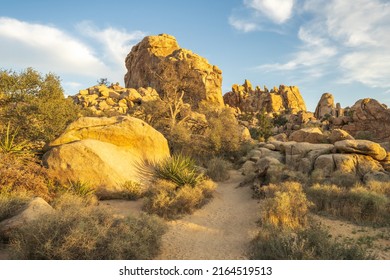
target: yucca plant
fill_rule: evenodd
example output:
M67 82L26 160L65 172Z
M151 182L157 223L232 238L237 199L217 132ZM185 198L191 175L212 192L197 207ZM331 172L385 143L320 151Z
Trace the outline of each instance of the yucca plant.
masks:
M68 182L68 186L67 190L72 194L82 197L88 197L95 194L95 189L93 188L88 184L84 182L77 180L79 181L73 181L69 180Z
M168 180L174 182L179 188L187 184L193 187L198 183L204 179L203 174L200 174L196 168L194 160L187 156L177 154L158 163L154 165L155 176L160 179Z
M18 128L12 132L11 131L11 125L9 121L5 133L5 135L2 135L0 139L0 147L3 153L20 153L24 152L28 145L28 141L23 141L19 143L18 144L15 140L16 135L17 136L19 130Z

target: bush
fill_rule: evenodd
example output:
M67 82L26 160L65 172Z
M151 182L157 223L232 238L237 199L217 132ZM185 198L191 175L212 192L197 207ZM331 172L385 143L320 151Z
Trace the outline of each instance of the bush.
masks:
M27 141L40 148L43 146L42 142L48 142L63 132L67 125L77 118L79 110L77 106L73 104L73 101L64 97L63 90L61 86L59 78L51 73L44 76L31 68L29 68L19 73L8 71L0 70L0 92L4 93L0 100L2 110L0 110L0 123L5 123L10 122L12 127L19 128L19 132L16 138L17 141Z
M384 195L369 190L361 186L357 186L350 189L340 188L334 185L324 185L316 184L306 190L308 195L315 205L314 211L323 211L337 217L342 217L357 223L366 223L378 225L386 225L390 224L390 203L389 198Z
M190 157L179 154L177 154L158 163L154 164L154 173L156 178L161 179L168 180L173 182L179 187L183 186L187 184L193 187L203 180L203 175L199 173L196 167L195 163Z
M376 257L366 253L362 247L358 245L332 239L329 233L318 225L313 225L308 228L300 230L296 232L286 231L281 231L275 228L269 228L260 232L256 239L252 241L249 255L250 259L279 260L358 260L373 259Z
M200 182L194 187L187 185L179 187L174 182L166 180L159 179L150 187L146 194L144 208L148 213L152 213L168 219L173 219L185 214L189 214L206 203L210 199L211 199L216 186L211 180L204 180Z
M208 162L207 167L207 174L212 180L217 181L224 181L229 179L230 178L229 171L232 167L231 163L221 158L213 158Z
M152 259L158 252L160 245L160 239L165 230L162 224L155 218L143 215L138 218L129 217L122 219L114 218L112 213L88 205L79 197L64 195L57 204L57 211L25 225L12 237L10 246L11 256L15 259L37 259L60 260L79 260L88 259L95 260L116 259L120 260L127 259Z
M263 187L265 199L262 203L261 219L262 225L271 225L274 227L290 229L297 229L305 227L307 222L307 216L311 202L306 197L301 185L295 182L286 182L279 185L281 186L271 185Z
M0 222L13 216L17 211L21 209L27 204L30 199L30 197L25 193L20 192L18 193L12 193L0 192Z
M36 162L39 161L34 157L28 154L8 154L0 153L0 192L16 193L19 192L26 192L32 196L37 196L41 197L47 201L49 201L55 196L51 187L51 183L47 176L46 170Z

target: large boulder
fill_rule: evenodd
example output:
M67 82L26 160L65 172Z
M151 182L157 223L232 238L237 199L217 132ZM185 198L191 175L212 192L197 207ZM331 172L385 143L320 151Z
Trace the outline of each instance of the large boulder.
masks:
M369 139L377 141L390 141L390 110L384 105L380 103L374 99L367 98L359 100L351 107L350 112L352 118L350 122L341 128L347 131L356 138L360 138Z
M21 209L11 217L7 219L0 222L0 235L4 237L9 238L13 230L14 230L25 224L35 220L43 216L44 215L52 213L54 210L46 201L39 197L36 197L29 202Z
M365 140L345 140L341 141L335 142L335 147L339 152L344 153L354 153L366 155L371 156L372 158L380 161L385 159L387 155L387 153L385 149L380 146L380 144L371 141Z
M291 141L300 142L306 142L315 144L319 144L326 143L327 141L327 136L323 134L321 130L319 128L315 127L310 127L312 128L305 128L295 131L289 136L289 140Z
M383 173L384 170L380 163L369 156L362 155L356 154L326 154L318 157L315 162L314 170L320 170L326 176L330 176L336 171L342 174L346 174L355 175L362 177L370 173Z
M303 142L301 143L291 141L287 142L281 144L282 148L285 152L285 156L286 165L292 169L304 172L304 173L308 173L312 171L314 167L314 164L317 158L322 155L331 153L334 148L334 146L330 144L315 144Z
M334 144L336 142L344 140L355 140L349 133L341 129L333 129L330 134L329 139L330 143Z
M218 106L223 106L222 91L222 72L217 66L209 64L207 60L189 50L180 48L175 37L165 34L161 34L157 36L147 36L139 43L132 48L131 52L127 55L125 63L128 71L125 76L125 84L127 88L152 87L160 94L164 94L168 89L173 90L184 91L184 101L191 104L196 109L200 102L204 100L211 104Z
M264 91L260 87L252 88L249 81L245 80L245 83L241 86L235 84L232 87L232 91L225 94L223 98L225 103L231 107L238 108L243 112L260 112L264 111L268 113L283 113L287 111L294 113L302 111L306 111L306 106L298 88L299 87L280 85L279 88L275 88L270 91L264 87Z
M321 119L326 116L335 116L335 107L334 98L332 94L328 93L324 93L321 97L320 101L319 101L317 106L315 110L314 116L318 119Z
M103 195L117 191L121 191L120 186L127 181L144 182L145 178L143 163L148 162L156 162L164 159L170 155L167 141L162 134L141 120L136 118L120 116L121 117L101 118L84 117L72 123L60 137L49 144L51 148L43 157L44 164L52 176L62 182L75 181L85 182L99 190Z

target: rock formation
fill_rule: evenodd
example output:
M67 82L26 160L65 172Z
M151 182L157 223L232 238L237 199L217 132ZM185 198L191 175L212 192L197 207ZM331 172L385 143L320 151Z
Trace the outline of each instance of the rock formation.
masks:
M336 115L335 110L334 98L332 94L328 93L324 93L321 97L320 101L319 101L317 106L315 110L314 116L318 119L321 119L326 116L334 116Z
M171 35L161 34L157 36L147 36L141 42L134 46L126 58L126 67L128 71L125 76L125 84L128 88L151 87L157 90L160 95L167 94L177 91L179 92L184 91L184 101L191 104L192 108L197 108L199 103L204 100L211 104L218 106L223 106L222 91L222 72L217 66L209 64L207 60L189 50L180 48L175 38Z
M390 141L390 110L385 105L381 104L375 99L366 98L359 100L351 107L350 112L351 118L349 119L347 124L342 126L342 128L356 138L363 138L370 139L378 141Z
M144 162L154 162L169 157L169 150L167 141L163 135L141 120L136 118L120 116L108 118L83 117L72 123L60 137L50 143L51 149L43 156L43 161L51 176L63 182L72 181L79 181L84 182L98 189L98 193L102 196L121 191L121 185L127 181L144 182L144 175L142 167Z
M240 86L236 84L232 86L232 91L225 94L223 98L225 103L231 107L238 108L243 112L260 112L263 110L268 113L282 113L286 111L292 113L296 113L302 111L306 111L306 106L298 88L299 87L280 85L279 88L275 88L270 91L267 89L261 90L259 86L254 90L251 84L248 80L245 80L244 84Z
M131 109L136 104L160 98L158 94L153 88L140 88L136 89L132 88L124 88L117 85L112 85L108 87L104 85L97 85L84 90L80 90L78 94L72 97L75 103L79 105L83 108L88 108L95 115L102 115L103 113L114 114L114 113L121 114L127 114L130 107Z

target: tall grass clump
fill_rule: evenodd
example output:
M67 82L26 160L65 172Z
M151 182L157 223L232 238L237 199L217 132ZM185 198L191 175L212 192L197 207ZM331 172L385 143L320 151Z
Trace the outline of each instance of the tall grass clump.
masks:
M189 214L209 201L212 197L216 186L212 181L208 179L201 173L197 169L193 160L185 156L177 155L162 162L156 165L154 173L154 179L145 193L144 208L147 212L156 214L168 219L173 219L185 214Z
M230 178L229 171L232 167L231 163L221 158L217 157L212 159L207 163L207 175L212 179L215 181L225 181L229 179Z
M365 252L364 248L357 244L353 244L340 240L334 240L329 233L318 225L311 225L307 228L296 231L281 230L273 227L260 231L257 237L251 243L249 257L250 259L279 260L357 260L374 259L374 256Z
M10 250L12 258L16 259L67 260L77 260L140 259L151 259L155 257L160 247L160 239L165 229L161 222L155 218L144 215L139 217L115 218L113 214L107 211L88 205L85 200L77 196L65 194L57 202L55 211L23 226L13 235L10 241Z
M261 218L262 225L271 225L271 226L283 229L297 229L305 227L307 223L307 215L312 204L307 198L300 183L294 182L285 182L279 186L271 184L271 185L263 187L264 195L265 199L262 201Z
M308 195L315 205L314 210L318 212L325 212L337 217L341 217L356 223L379 225L390 225L390 199L385 195L371 190L359 185L349 189L345 188L341 188L334 185L324 185L316 184L306 190Z

